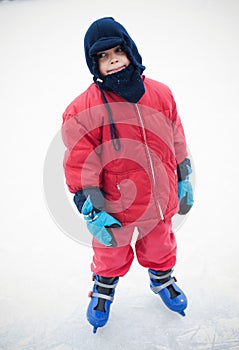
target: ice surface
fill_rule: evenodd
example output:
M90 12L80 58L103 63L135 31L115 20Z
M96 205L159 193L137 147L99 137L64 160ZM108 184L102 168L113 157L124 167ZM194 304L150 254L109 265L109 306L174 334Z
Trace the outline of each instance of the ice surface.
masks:
M239 58L238 29L239 2L231 0L189 1L148 1L144 3L137 3L122 0L120 5L107 0L102 3L97 1L85 2L74 0L18 0L0 2L0 72L1 120L0 137L1 155L0 196L1 200L0 293L0 350L91 350L95 349L166 350L197 349L234 350L239 348L238 212L238 176L237 172L238 146L238 94ZM124 23L136 42L146 67L145 74L169 85L177 102L195 165L196 181L195 205L188 218L176 233L178 244L178 261L174 271L178 281L188 295L189 305L184 318L167 310L156 295L150 291L147 273L135 260L129 272L118 284L109 324L94 335L84 316L88 302L87 294L92 285L90 268L91 250L66 236L54 222L49 214L44 198L42 181L45 156L52 140L60 128L62 112L75 96L82 92L93 81L84 61L83 36L92 20L109 15Z

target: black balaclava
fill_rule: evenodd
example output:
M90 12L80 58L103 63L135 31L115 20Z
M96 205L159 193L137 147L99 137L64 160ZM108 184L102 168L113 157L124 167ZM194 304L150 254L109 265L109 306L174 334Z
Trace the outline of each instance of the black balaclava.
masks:
M85 35L84 41L84 45L86 61L90 71L93 75L93 79L102 92L102 89L108 91L112 91L122 97L129 102L136 103L143 95L145 91L144 84L141 75L145 68L142 64L142 59L134 42L129 35L126 30L121 24L117 22L111 17L104 17L92 23ZM110 49L119 45L120 45L122 49L127 55L130 61L129 66L119 72L114 73L103 77L99 72L96 54L98 52Z

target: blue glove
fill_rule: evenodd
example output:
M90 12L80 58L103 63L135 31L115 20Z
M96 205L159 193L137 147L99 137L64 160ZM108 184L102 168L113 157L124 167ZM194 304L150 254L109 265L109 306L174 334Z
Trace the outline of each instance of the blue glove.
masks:
M95 211L89 196L88 196L83 206L81 211L83 215L86 222L87 227L91 234L101 243L107 246L117 246L116 242L110 228L117 227L122 227L121 223L110 215L104 211L95 212Z
M191 166L187 165L187 171L188 175L182 180L178 182L178 191L179 209L178 214L183 215L187 214L191 208L194 202L193 197L193 191L192 186L189 180L189 176L192 172Z

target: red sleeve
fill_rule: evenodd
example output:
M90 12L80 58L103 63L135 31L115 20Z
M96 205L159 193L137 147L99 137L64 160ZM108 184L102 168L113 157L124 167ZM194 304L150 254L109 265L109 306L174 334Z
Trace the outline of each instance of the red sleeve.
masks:
M78 191L86 188L95 187L101 188L102 179L101 178L101 156L100 152L101 138L101 127L93 127L93 122L89 111L83 111L75 115L74 116L75 111L73 107L68 109L63 115L62 134L62 138L66 148L63 162L66 182L70 192L75 193Z
M181 121L179 114L178 115L176 104L174 99L172 95L172 113L174 142L175 156L176 156L177 164L181 163L187 156L188 155L186 142L184 130Z

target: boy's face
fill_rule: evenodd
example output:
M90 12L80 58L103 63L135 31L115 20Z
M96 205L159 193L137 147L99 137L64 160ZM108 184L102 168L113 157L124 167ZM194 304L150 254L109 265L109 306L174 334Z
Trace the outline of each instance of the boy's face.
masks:
M130 61L127 56L125 52L121 49L120 45L108 50L98 52L97 55L99 70L100 74L104 76L118 72L122 70L127 67L130 63Z

